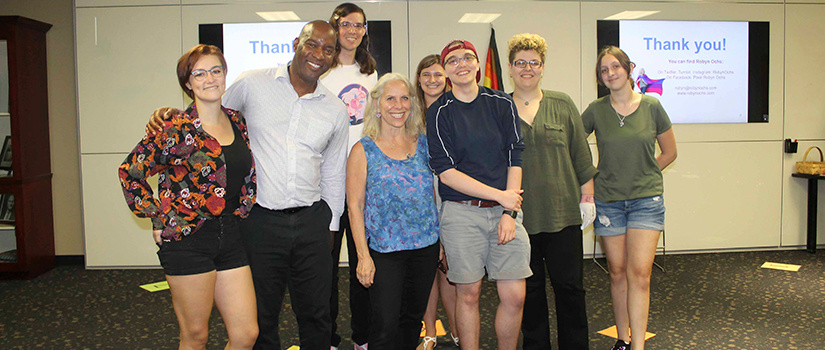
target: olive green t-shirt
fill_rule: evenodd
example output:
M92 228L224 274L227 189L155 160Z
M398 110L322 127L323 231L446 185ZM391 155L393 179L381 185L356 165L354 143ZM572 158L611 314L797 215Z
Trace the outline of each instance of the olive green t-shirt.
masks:
M589 105L582 115L585 131L588 135L595 130L599 157L599 175L595 181L595 198L603 202L611 202L649 197L663 194L663 181L661 172L656 161L655 146L657 136L671 129L671 123L667 114L658 100L644 94L637 110L624 118L624 125L620 126L620 115L611 107L609 95L596 100Z
M529 234L560 231L566 227L582 223L579 205L581 194L581 185L593 178L598 171L593 165L591 154L579 113L575 105L567 94L560 92L543 90L543 96L532 125L520 119L521 129L524 136L525 149L522 153L523 185L523 225Z

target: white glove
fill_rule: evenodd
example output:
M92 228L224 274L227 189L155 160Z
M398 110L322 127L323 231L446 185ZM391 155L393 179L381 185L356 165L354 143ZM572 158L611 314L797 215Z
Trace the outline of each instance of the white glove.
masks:
M589 226L593 223L596 217L596 210L595 203L590 203L584 202L579 204L582 221L581 229L583 230Z

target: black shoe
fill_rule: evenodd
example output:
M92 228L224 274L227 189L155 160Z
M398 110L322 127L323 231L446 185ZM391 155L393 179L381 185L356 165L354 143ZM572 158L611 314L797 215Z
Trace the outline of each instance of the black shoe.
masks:
M611 350L630 350L630 343L626 343L622 340L617 340L617 341L614 345Z

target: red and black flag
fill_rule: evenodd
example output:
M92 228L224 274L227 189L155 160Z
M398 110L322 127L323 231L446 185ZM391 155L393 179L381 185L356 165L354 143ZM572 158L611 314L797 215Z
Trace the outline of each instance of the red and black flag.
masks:
M488 47L485 70L483 83L482 85L489 88L502 91L504 89L501 72L501 66L498 52L495 37L495 31L491 26L491 31L490 42Z

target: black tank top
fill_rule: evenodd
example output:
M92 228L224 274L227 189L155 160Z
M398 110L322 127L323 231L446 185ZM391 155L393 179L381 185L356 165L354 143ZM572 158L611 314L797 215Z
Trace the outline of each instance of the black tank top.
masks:
M252 166L252 158L251 153L241 133L235 124L232 123L234 137L234 141L228 146L221 145L226 167L227 185L225 189L226 193L224 197L225 201L225 207L222 213L224 215L230 214L236 210L240 205L240 192L245 183L245 177L249 175L250 170Z

